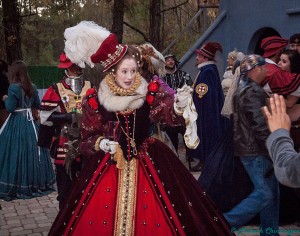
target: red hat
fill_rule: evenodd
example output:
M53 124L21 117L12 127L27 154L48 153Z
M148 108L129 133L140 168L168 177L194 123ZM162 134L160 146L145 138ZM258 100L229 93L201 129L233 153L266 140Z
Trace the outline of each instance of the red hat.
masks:
M264 51L263 57L267 58L275 54L285 48L288 44L289 40L278 36L269 36L271 37L264 38L261 43L261 47Z
M114 65L118 63L122 58L126 52L128 47L127 45L123 45L119 44L115 35L116 34L110 34L102 43L97 51L90 57L92 62L95 63L100 63L104 68L104 72L106 71Z
M202 46L199 50L196 50L196 54L197 53L212 60L214 60L215 55L217 51L223 52L221 44L220 44L217 42L208 42Z
M68 59L65 53L61 53L59 59L59 63L57 67L60 68L66 69L67 68L71 67L74 63L70 61L69 57Z

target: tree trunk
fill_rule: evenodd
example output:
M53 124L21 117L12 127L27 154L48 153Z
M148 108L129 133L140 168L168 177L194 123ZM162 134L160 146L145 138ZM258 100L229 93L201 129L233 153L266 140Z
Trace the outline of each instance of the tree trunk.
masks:
M123 25L124 11L124 7L125 5L124 0L116 0L114 1L113 12L113 21L112 28L111 32L115 34L117 38L119 43L122 43L123 35Z
M21 47L21 37L20 33L21 29L21 20L20 13L17 6L17 0L2 0L3 14L3 20L4 32L6 49L7 59L8 64L10 64L15 60L21 60L23 59Z
M150 0L150 26L149 33L150 43L159 51L161 51L162 47L160 40L161 38L161 32L160 28L161 24L161 0Z

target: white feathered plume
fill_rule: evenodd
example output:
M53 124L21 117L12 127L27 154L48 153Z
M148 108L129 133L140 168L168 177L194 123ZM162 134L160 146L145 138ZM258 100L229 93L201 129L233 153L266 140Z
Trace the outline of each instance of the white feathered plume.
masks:
M83 21L75 26L67 28L64 33L65 41L65 52L67 56L72 62L76 64L82 68L85 68L85 63L89 65L90 67L94 67L94 63L91 61L90 57L97 51L104 40L110 35L110 31L103 27L102 27L91 21Z
M138 46L138 47L141 51L141 55L148 65L148 68L152 74L155 71L161 77L162 77L166 74L165 67L165 61L164 57L152 44L148 43L145 43ZM154 71L151 70L155 69L154 70Z

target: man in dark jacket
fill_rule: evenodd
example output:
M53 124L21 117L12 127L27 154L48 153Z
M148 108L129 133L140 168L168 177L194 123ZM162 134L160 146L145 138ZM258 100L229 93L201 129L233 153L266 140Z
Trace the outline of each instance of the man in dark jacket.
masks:
M239 87L234 96L234 112L233 116L234 124L234 154L239 157L253 184L254 188L252 193L240 203L224 215L231 226L237 228L246 224L259 212L261 224L260 231L260 235L278 235L279 207L279 184L274 174L272 161L269 157L265 144L267 137L270 134L262 112L261 107L265 106L268 96L260 86L265 77L266 72L265 65L265 61L261 56L255 55L249 55L242 60L241 65L242 84Z
M190 74L178 68L179 62L174 54L169 54L165 56L164 56L166 64L165 66L166 72L165 76L162 78L169 86L171 88L176 91L178 88L182 88L185 85L192 86L193 82L191 78ZM186 126L182 126L174 127L166 126L164 129L170 138L171 141L178 155L178 145L179 141L178 138L178 134L181 134L183 136L186 130ZM186 158L189 158L189 150L185 145L186 151Z

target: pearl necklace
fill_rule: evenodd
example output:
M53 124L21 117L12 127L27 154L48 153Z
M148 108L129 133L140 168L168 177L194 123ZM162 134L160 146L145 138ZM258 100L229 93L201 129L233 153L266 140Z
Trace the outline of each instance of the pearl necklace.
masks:
M125 132L121 124L121 126L120 126L122 131L129 141L131 146L133 150L133 154L136 155L137 155L137 150L135 140L135 133L136 117L136 111L134 111L134 117L133 132L132 138ZM120 122L117 112L116 115L118 122Z

